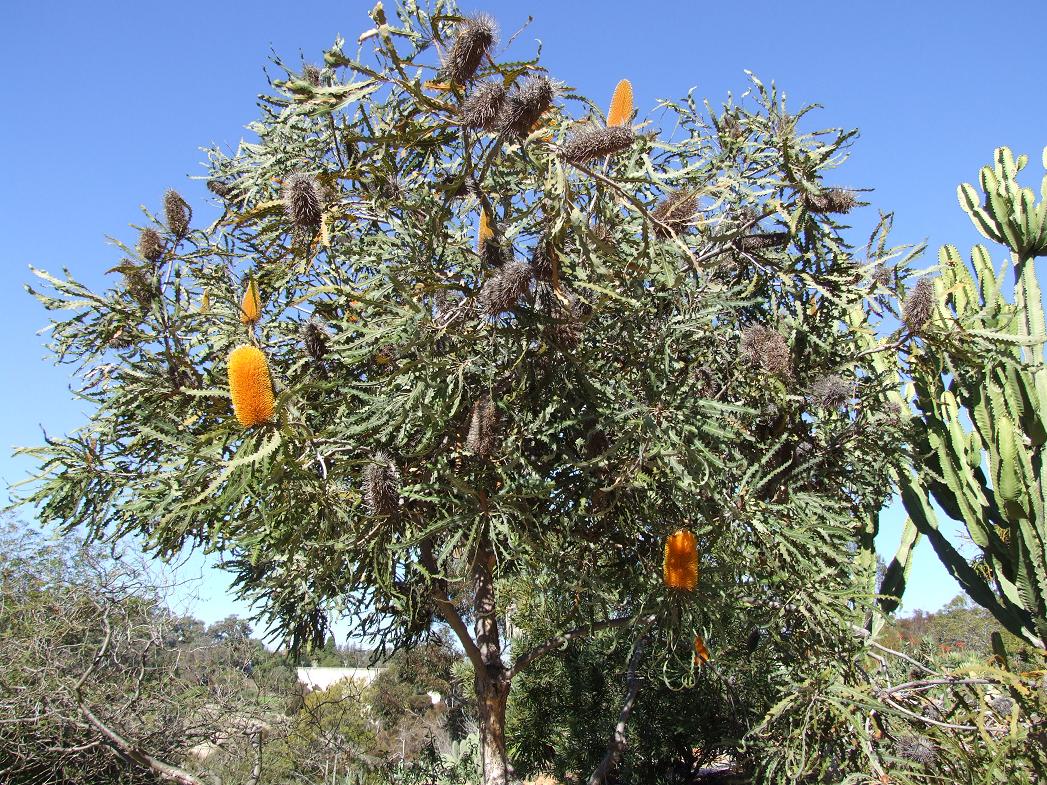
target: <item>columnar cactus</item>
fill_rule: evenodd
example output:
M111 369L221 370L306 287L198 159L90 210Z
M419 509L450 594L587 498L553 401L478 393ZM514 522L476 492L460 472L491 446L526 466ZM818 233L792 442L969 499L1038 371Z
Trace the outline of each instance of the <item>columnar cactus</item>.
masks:
M1014 271L1014 305L1004 300L1002 275L997 276L988 250L980 244L972 250L973 275L954 246L942 247L933 316L921 332L924 340L909 355L915 401L916 476L902 477L902 498L917 528L930 539L943 563L975 601L988 608L1007 629L1041 647L1047 645L1047 526L1044 515L1047 498L1047 429L1043 415L1047 407L1047 372L1044 365L1045 321L1033 258L1047 254L1047 176L1040 189L1044 199L1037 206L1032 190L1020 188L1015 179L1028 160L1025 155L1015 159L1007 148L995 150L995 166L981 169L982 202L973 186L964 183L959 189L960 203L984 237L1009 247ZM982 553L973 563L964 558L939 529L931 499L949 516L961 522Z

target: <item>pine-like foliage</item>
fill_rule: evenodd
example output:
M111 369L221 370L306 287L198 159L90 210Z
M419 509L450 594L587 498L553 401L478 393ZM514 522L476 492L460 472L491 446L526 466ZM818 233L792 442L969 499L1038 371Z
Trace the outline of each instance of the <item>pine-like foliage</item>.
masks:
M840 226L803 206L798 184L819 189L850 133L793 133L782 95L754 80L744 102L709 111L689 99L667 102L639 136L623 125L601 130L628 140L629 151L585 167L611 150L588 142L578 157L560 154L581 122L579 95L556 88L533 54L517 52L495 66L508 94L476 111L466 109L481 89L483 41L448 52L469 30L452 4L435 0L382 11L385 32L365 38L359 61L338 43L323 54L325 87L316 88L288 63L251 128L260 141L209 151L211 181L237 184L220 220L177 243L156 224L169 248L152 274L157 293L149 309L135 308L121 283L97 293L75 280L40 274L48 289L35 294L55 314L49 342L57 360L75 364L92 411L82 429L28 452L44 467L27 496L41 518L101 537L138 532L151 552L168 556L195 542L220 548L240 590L296 649L323 644L329 615L338 608L358 634L392 647L412 646L429 628L404 610L424 595L439 622L452 624L479 675L482 710L496 713L517 673L504 660L500 608L563 631L612 616L628 634L648 635L644 673L679 685L694 677L694 635L716 644L716 630L763 628L778 659L765 673L815 673L848 645L850 624L863 622L860 578L876 569L864 528L883 502L898 455L898 432L878 420L886 405L880 376L869 366L866 265L890 254L889 248L854 257ZM663 543L680 528L690 531L707 567L691 592L672 591L663 583ZM852 406L832 411L814 406L805 393L827 373L858 380ZM753 254L739 251L737 216L745 209L764 217L759 232L789 234ZM229 353L248 342L255 346L251 414ZM479 213L496 215L501 264L493 266L474 230ZM456 84L434 98L412 75L450 67ZM746 144L722 149L716 129L732 116ZM193 368L199 384L171 386L171 369ZM504 597L517 584L543 588L515 605ZM495 753L487 758L487 782L504 782ZM800 445L808 445L819 470L793 460ZM245 278L266 293L264 321L261 300L244 295ZM480 718L496 750L498 717ZM327 327L302 335L302 320L315 316ZM672 208L655 210L669 188ZM211 307L196 309L206 289Z

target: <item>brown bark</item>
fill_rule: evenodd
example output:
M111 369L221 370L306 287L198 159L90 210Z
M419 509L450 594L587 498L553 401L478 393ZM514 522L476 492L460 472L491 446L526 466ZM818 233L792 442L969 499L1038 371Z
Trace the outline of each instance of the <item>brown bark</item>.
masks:
M483 780L484 785L507 785L511 771L507 760L505 748L505 713L510 684L508 672L502 661L493 576L494 555L488 542L484 540L479 547L474 572L475 641L484 667L476 670L475 689L478 702Z

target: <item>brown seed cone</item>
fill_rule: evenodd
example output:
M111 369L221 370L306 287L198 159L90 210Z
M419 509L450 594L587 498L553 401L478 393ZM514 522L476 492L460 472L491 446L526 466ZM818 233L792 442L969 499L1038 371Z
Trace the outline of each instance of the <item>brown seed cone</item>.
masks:
M676 234L684 231L688 223L693 217L697 209L697 198L693 191L685 190L678 190L667 195L651 212L652 217L662 224L668 227ZM654 227L655 234L661 237L666 237L669 233L659 225Z
M744 252L753 252L763 250L785 247L789 242L789 233L784 231L763 233L741 236L736 241L738 249Z
M156 298L157 292L152 276L142 269L134 268L129 265L122 270L126 291L136 302L142 310L147 310Z
M499 130L506 134L518 137L525 137L544 112L551 106L555 91L552 82L544 75L531 76L520 88L506 96L497 124Z
M497 239L490 238L483 241L480 250L480 256L484 265L491 268L499 268L506 262L507 256L505 249Z
M322 360L327 353L329 337L327 330L322 320L318 316L314 316L302 325L301 334L304 347L311 358L317 361Z
M601 127L591 126L577 132L561 146L561 153L566 160L573 163L581 163L619 153L630 147L636 138L632 129L624 126Z
M907 735L899 738L896 744L897 754L901 757L925 765L933 764L937 756L934 743L930 738L920 735Z
M470 128L488 131L495 131L498 127L498 121L503 109L507 94L507 90L501 82L493 81L485 81L476 86L462 104L459 113L459 118L462 125Z
M363 474L363 501L370 515L377 517L392 516L398 512L399 507L401 476L394 460L388 452L381 450L374 454L372 461L365 468Z
M156 263L161 259L164 251L164 243L159 233L155 230L151 228L146 228L141 231L137 248L140 255L149 261Z
M889 286L892 280L893 275L891 269L881 263L876 265L871 274L871 281L877 285L885 287Z
M314 86L320 86L322 77L322 70L314 64L306 64L303 69L303 76L305 81Z
M533 249L530 263L535 279L545 281L551 278L553 263L553 255L555 251L551 241L544 237L540 237L536 242Z
M497 447L498 410L490 395L485 395L473 404L471 415L470 425L465 444L466 450L478 456L487 457L494 453Z
M904 301L902 319L907 328L914 333L919 333L929 320L933 312L935 301L935 297L933 281L929 278L921 278L910 292Z
M313 176L302 172L291 174L285 181L283 187L283 199L285 212L296 230L306 232L313 230L320 225L322 217L322 199L319 184Z
M243 202L243 197L238 193L235 182L227 182L217 179L211 179L207 181L207 188L215 195L224 200L238 205Z
M791 353L788 345L784 337L774 329L761 325L755 325L743 331L740 346L741 353L751 363L760 365L767 372L781 379L788 379L791 375Z
M822 376L812 384L807 396L812 402L825 409L841 409L847 406L854 395L854 385L836 375Z
M191 219L191 209L186 201L174 189L169 189L164 196L164 207L166 223L173 234L180 239L187 235Z
M477 308L482 315L494 316L512 309L521 295L527 291L533 276L532 266L526 262L512 261L502 265L495 274L484 283L477 298Z
M446 54L443 64L443 72L449 81L459 84L464 84L473 78L485 54L497 41L497 28L493 19L489 16L481 14L461 22L456 38Z
M804 194L804 202L809 212L818 214L837 213L847 213L857 205L857 200L853 192L845 189L837 188L830 188L818 194Z
M542 282L536 288L538 308L550 317L551 323L546 329L547 339L563 348L574 349L580 341L584 324L583 304L577 296L562 286L559 295L550 284ZM564 302L564 296L568 302Z

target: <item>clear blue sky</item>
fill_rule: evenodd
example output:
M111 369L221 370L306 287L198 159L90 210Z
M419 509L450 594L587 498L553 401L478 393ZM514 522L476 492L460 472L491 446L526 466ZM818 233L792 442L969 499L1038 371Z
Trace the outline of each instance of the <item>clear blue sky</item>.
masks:
M69 374L46 363L38 330L46 324L45 312L23 290L30 264L57 272L67 265L82 279L98 284L120 255L104 241L108 233L133 242L128 224L139 220L138 204L157 209L165 188L177 186L196 208L199 222L208 217L203 186L186 178L202 172L200 146L217 143L234 148L246 123L255 118L254 96L265 88L264 66L271 47L291 62L302 52L315 63L339 32L351 41L369 25L370 0L333 3L228 0L164 3L66 2L9 4L0 47L9 64L0 140L7 186L0 190L0 288L8 347L0 356L0 477L9 484L25 477L29 465L9 458L10 446L39 443L42 426L57 434L82 422L85 414L69 395ZM532 14L534 21L515 46L544 42L544 63L554 75L604 104L619 78L631 78L641 112L653 107L656 98L681 96L692 86L714 102L746 87L744 68L786 89L792 104L819 102L818 125L861 128L852 159L839 174L839 184L873 188L872 206L855 217L855 241L865 235L877 207L896 211L895 241L929 241L932 251L946 241L966 247L979 240L954 199L959 180L972 180L998 144L1029 153L1036 166L1047 139L1047 91L1043 75L1047 1L983 3L964 0L833 2L559 2L540 0L465 1L465 10L486 10L498 19L505 39ZM906 608L936 609L957 591L925 542L920 546ZM228 597L226 576L190 560L206 576L196 613L208 621L248 609ZM890 558L903 519L896 505L884 514L881 550Z

